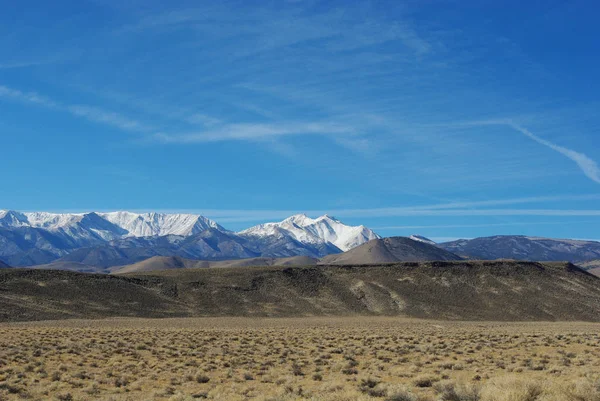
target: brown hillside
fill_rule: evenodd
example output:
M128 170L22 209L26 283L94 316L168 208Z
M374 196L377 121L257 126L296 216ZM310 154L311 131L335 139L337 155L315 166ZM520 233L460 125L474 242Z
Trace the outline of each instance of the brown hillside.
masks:
M404 237L390 237L388 238L378 239L372 240L362 245L340 254L328 255L322 259L322 264L372 264L402 262L431 261L461 260L460 257L450 252L429 244L417 241Z
M563 263L503 262L460 262L401 263L388 265L287 267L246 267L211 269L176 269L157 272L141 272L116 276L77 273L66 271L7 269L0 270L0 320L35 320L60 318L133 316L144 317L192 316L318 316L382 315L461 320L600 320L600 279L572 265Z

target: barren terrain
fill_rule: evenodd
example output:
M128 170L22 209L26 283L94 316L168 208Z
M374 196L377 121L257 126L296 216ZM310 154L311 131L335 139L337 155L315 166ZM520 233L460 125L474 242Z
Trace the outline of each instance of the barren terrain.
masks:
M411 401L423 400L518 401L552 400L597 401L600 397L600 325L591 323L509 323L429 321L383 317L268 319L224 318L78 320L26 323L7 323L0 325L0 399L107 400L308 400L370 400Z

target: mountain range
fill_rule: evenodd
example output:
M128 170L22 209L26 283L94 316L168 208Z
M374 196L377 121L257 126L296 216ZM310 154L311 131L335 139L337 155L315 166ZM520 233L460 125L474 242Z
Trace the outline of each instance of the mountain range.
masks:
M581 262L600 259L600 242L568 239L554 239L538 237L518 236L493 236L466 240L460 240L438 244L439 247L463 257L471 259L487 260L506 259L541 261L558 261Z
M23 213L14 211L0 211L0 268L9 266L18 267L34 266L92 272L116 272L115 266L126 266L155 257L174 257L187 260L211 262L223 261L219 264L204 262L203 267L262 262L267 265L283 258L305 257L304 262L314 259L314 263L350 264L388 263L406 261L474 259L483 260L508 259L538 261L570 261L590 270L596 266L585 262L600 260L600 242L521 236L497 236L460 240L438 244L420 235L382 239L368 227L347 225L333 217L326 215L314 219L300 213L278 222L261 224L235 233L202 215L184 214L113 212L67 213L63 214L40 212ZM248 262L232 262L241 258Z
M380 237L371 230L363 226L349 226L328 215L314 219L302 214L292 216L280 222L263 224L237 233L228 230L206 217L190 214L142 213L121 212L101 213L73 213L63 214L39 212L27 213L12 211L0 211L0 259L12 266L30 266L50 263L56 261L81 263L94 266L107 267L132 263L154 256L178 256L192 259L219 260L264 257L279 258L297 256L319 257L344 251Z

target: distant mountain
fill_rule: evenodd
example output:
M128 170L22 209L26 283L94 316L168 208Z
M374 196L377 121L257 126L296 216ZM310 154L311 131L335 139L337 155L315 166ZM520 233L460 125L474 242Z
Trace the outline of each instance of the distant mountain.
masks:
M349 226L327 215L312 219L304 215L295 215L279 223L268 223L237 233L227 230L215 222L203 216L191 214L133 213L124 211L104 213L62 213L0 211L0 259L14 266L46 265L57 262L54 266L78 266L74 263L100 268L130 264L155 256L175 256L192 259L223 260L262 257L275 258L302 256L317 258L334 253L339 253L379 236L364 226Z
M221 261L208 261L192 260L179 257L164 257L156 256L134 264L110 269L113 274L121 274L143 272L168 270L186 268L214 268L237 267L262 266L305 266L316 265L318 260L316 259L304 256L298 256L287 258L254 258L233 260Z
M585 270L597 276L600 276L600 259L596 259L598 260L593 260L581 263L578 263L578 266Z
M320 263L327 264L372 264L402 262L431 261L443 261L462 260L459 256L422 241L418 241L404 237L389 237L391 238L376 239L341 254L325 256Z
M331 245L322 243L312 244L304 244L290 237L268 236L263 237L241 236L231 232L224 232L211 228L197 234L186 237L173 235L156 237L128 238L112 241L97 246L77 249L57 260L61 262L76 262L91 266L106 268L132 264L156 256L174 256L188 259L210 261L241 259L242 260L261 257L268 258L282 258L298 256L317 258L330 253L340 253L339 249Z
M596 259L598 260L592 260L580 263L578 263L578 266L585 270L589 270L593 269L600 268L600 259Z
M41 212L23 213L12 211L0 211L0 259L14 266L28 266L49 263L82 248L104 248L93 252L118 253L118 251L106 249L111 241L135 237L145 234L154 235L174 233L197 233L208 227L223 231L227 231L214 222L201 216L179 214L175 215L151 213L145 214L137 214L125 212L105 213L73 213L61 214Z
M0 268L9 268L11 267L7 264L1 261L0 262Z
M473 259L489 260L502 259L541 261L568 261L572 262L587 261L600 258L600 242L575 240L520 236L494 236L478 238L470 240L461 240L437 244L442 248L458 255Z
M125 265L138 262L156 256L177 256L192 259L219 260L227 259L250 258L260 256L259 251L254 249L254 245L230 232L222 232L212 227L194 235L186 236L171 235L152 237L130 237L112 241L93 247L81 248L74 250L57 261L64 262L76 262L91 266L107 268L113 266Z
M141 213L133 213L124 211L105 213L58 213L36 212L23 213L14 211L0 211L0 227L7 228L27 227L44 229L51 232L62 232L69 236L76 241L92 238L99 238L105 240L111 240L126 237L137 237L175 235L186 236L196 234L209 228L213 228L222 231L227 231L215 222L203 216L190 214Z
M303 244L327 245L336 247L342 251L346 251L369 241L380 237L371 230L363 226L349 226L330 216L326 215L314 219L310 218L304 214L297 214L277 223L268 223L259 225L240 232L237 234L247 237L265 237L274 236L291 238Z
M121 228L127 232L126 236L141 237L155 236L174 235L187 236L196 234L211 228L224 232L228 231L215 222L203 216L190 214L145 213L141 214L122 211L117 212L101 213L102 217Z
M61 270L78 272L83 273L90 273L107 274L111 271L107 268L95 266L88 265L81 263L77 262L63 261L58 260L50 263L30 267L33 269L46 270Z
M69 249L75 249L77 246L76 242L64 234L52 232L42 229L23 226L12 228L0 228L0 259L12 266L26 266L47 263L67 254Z

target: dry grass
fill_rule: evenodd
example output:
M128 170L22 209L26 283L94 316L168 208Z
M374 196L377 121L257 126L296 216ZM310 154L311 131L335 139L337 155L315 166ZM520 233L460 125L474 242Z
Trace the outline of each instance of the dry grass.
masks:
M370 400L403 401L437 400L452 401L600 401L600 346L600 325L581 323L461 323L435 322L390 318L222 319L121 320L50 322L0 325L0 400L22 399L81 400L186 400L199 399L222 400Z

